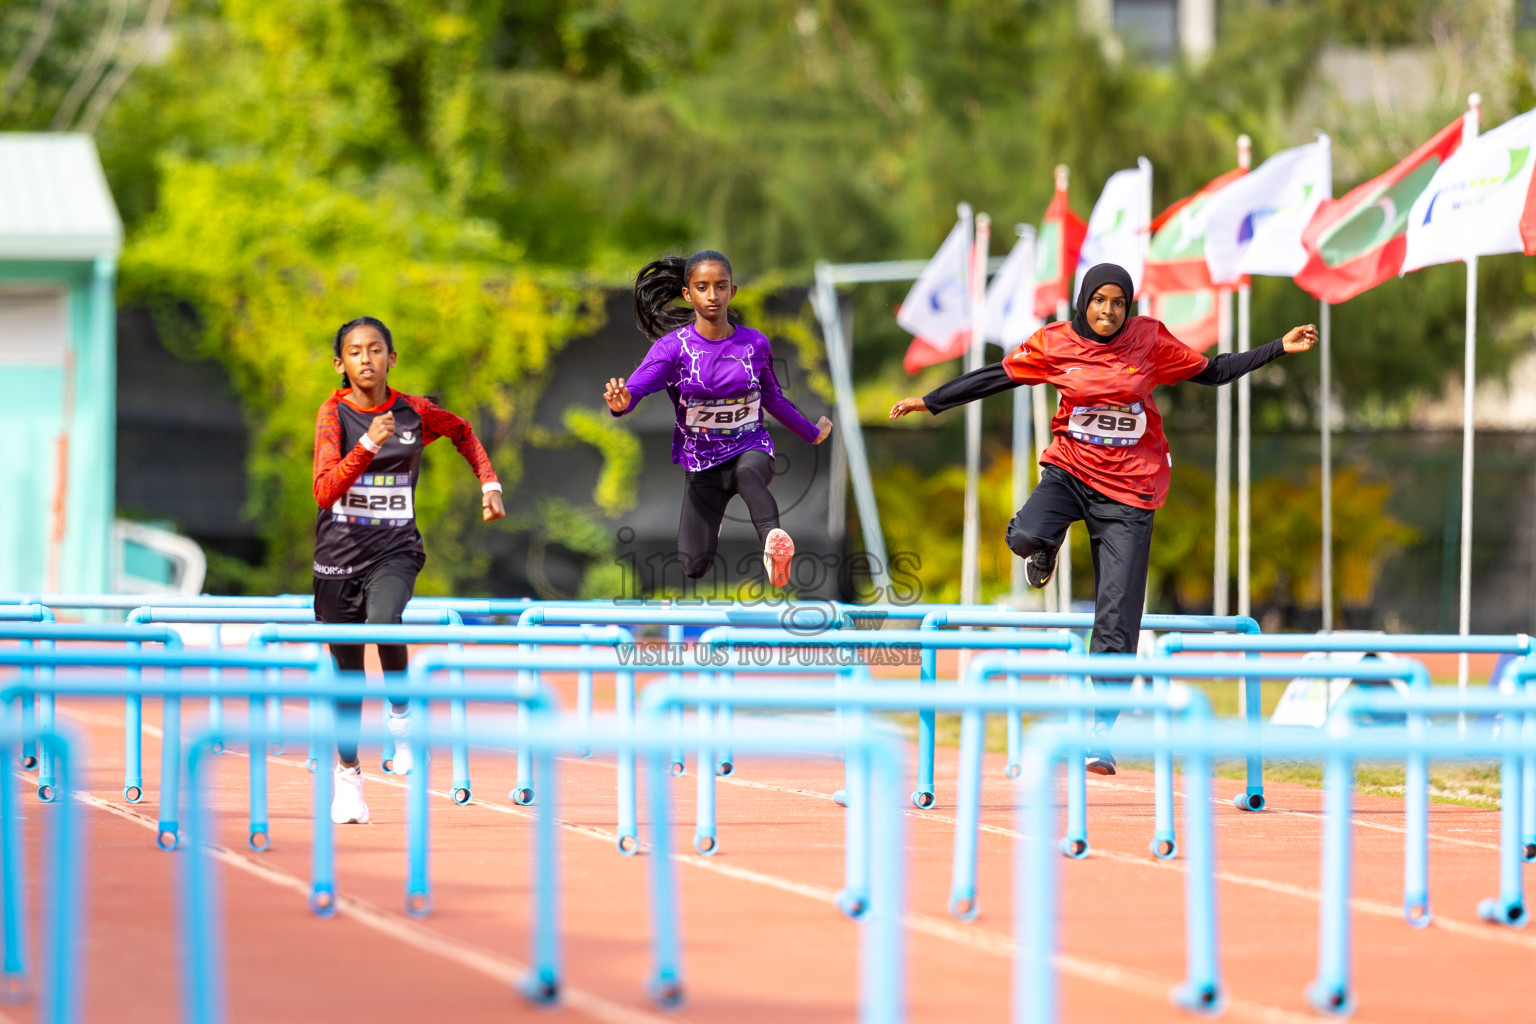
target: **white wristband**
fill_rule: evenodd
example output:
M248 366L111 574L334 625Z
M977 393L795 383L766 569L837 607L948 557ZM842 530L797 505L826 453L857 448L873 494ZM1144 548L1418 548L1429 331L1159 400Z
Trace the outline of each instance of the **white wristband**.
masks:
M503 490L502 486L499 482L493 481L482 484L482 494L493 492L500 492Z
M372 453L376 453L380 451L381 445L374 443L368 435L364 434L359 443L367 450Z

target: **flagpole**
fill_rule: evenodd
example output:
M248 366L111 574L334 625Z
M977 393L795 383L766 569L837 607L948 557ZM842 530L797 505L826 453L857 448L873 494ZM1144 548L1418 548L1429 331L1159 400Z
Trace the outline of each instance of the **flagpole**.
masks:
M1217 616L1226 616L1229 612L1230 564L1230 547L1232 432L1232 396L1230 387L1222 384L1217 391L1215 514L1215 542L1212 613ZM1218 354L1229 354L1233 348L1232 291L1228 288L1220 288L1217 293L1218 337Z
M1238 532L1237 613L1242 616L1251 616L1251 394L1249 377L1245 375L1238 380L1237 460L1238 464ZM1237 292L1237 352L1248 352L1251 347L1251 290L1247 277L1240 277ZM1244 133L1237 138L1238 166L1246 172L1251 166L1251 138Z
M966 479L964 500L961 602L968 605L979 603L980 596L979 563L979 473L981 441L981 404L979 400L966 404ZM967 372L981 368L984 353L985 333L983 322L987 256L990 237L990 218L984 213L975 217L969 289L971 336L965 362Z
M1477 286L1478 257L1474 255L1466 258L1466 302L1463 406L1462 482L1459 633L1465 637L1470 633L1471 555L1473 532L1474 409L1475 385ZM1466 146L1477 137L1480 127L1480 95L1472 92L1468 99L1468 109L1464 117L1462 146ZM1458 655L1458 694L1464 698L1467 690L1469 670L1468 655L1463 652ZM1458 717L1458 729L1464 736L1466 728L1466 715L1463 711Z
M1028 499L1031 489L1029 474L1032 451L1031 394L1033 388L1015 387L1012 394L1012 504L1014 509L1021 509ZM1010 558L1010 593L1016 596L1028 593L1023 559ZM1027 300L1032 321L1035 286L1033 267L1019 283L1028 283L1028 288L1020 288L1015 301ZM1032 225L1016 224L1015 235L1021 239L1034 235L1034 229ZM1005 336L1003 345L1005 352L1009 341Z
M1331 366L1330 351L1331 329L1331 305L1321 301L1319 315L1321 379L1320 387L1322 523L1322 632L1331 632L1333 623L1333 590L1331 428Z

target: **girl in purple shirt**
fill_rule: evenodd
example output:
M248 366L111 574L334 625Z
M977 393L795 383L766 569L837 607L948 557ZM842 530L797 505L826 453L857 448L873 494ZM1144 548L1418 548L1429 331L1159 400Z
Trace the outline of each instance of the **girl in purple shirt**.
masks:
M741 494L764 547L764 563L774 587L787 586L795 545L779 524L778 507L768 488L773 476L774 448L762 416L767 411L804 441L817 445L829 435L833 423L824 416L814 425L785 397L773 371L771 343L763 334L743 325L728 305L737 292L728 258L718 251L706 250L687 258L665 257L647 264L637 277L633 302L638 326L654 343L630 378L610 378L604 397L614 417L627 413L646 395L666 390L676 415L671 455L687 474L678 535L679 556L687 578L701 579L713 565L725 509L733 495ZM692 307L687 309L672 304L680 297Z

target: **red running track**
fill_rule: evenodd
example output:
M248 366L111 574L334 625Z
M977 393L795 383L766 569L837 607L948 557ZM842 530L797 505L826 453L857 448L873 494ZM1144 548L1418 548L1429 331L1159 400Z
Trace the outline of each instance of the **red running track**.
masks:
M220 830L230 1021L451 1019L461 1021L551 1020L512 990L528 955L528 814L504 800L514 777L510 760L473 752L474 804L449 805L447 757L433 764L432 872L435 912L422 922L404 915L403 787L372 767L366 784L374 824L338 828L339 916L318 920L307 910L310 783L299 753L270 756L272 849L257 855L245 848L245 754L224 754L213 790ZM562 1020L621 1022L849 1021L856 1017L858 929L832 906L842 875L842 812L829 798L842 776L836 762L746 762L720 784L720 853L708 859L691 854L694 768L674 785L684 923L686 1007L664 1015L646 1001L648 909L643 860L614 852L612 761L561 760L562 917L567 985ZM1359 1021L1532 1020L1523 967L1536 951L1536 937L1478 922L1475 902L1497 892L1496 812L1437 804L1431 809L1433 927L1416 932L1401 920L1402 805L1389 797L1358 797L1354 916ZM1152 824L1151 776L1127 772L1089 784L1091 857L1063 864L1063 1021L1186 1021L1167 1001L1183 967L1183 863L1154 861L1147 850ZM85 1020L156 1023L179 1016L173 867L178 856L153 847L159 733L145 736L146 800L133 808L121 801L121 701L70 701L60 717L84 734L92 754L81 799L89 832ZM1234 1021L1314 1021L1301 993L1315 972L1321 791L1293 785L1269 786L1270 812L1245 814L1227 802L1238 784L1218 781L1217 823L1221 952ZM910 897L906 985L914 1021L1004 1021L1010 1010L1012 787L991 757L984 798L978 921L959 925L947 915L954 750L940 750L938 809L907 812ZM43 805L24 800L34 866ZM0 1006L3 1024L34 1021L33 1010ZM35 918L42 894L33 870L29 904ZM144 721L158 722L158 707L149 701Z

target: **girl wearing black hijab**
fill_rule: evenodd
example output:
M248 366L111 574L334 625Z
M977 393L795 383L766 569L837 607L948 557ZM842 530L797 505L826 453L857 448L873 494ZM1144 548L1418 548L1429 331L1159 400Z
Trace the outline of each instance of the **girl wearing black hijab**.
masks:
M1042 589L1054 576L1058 551L1072 522L1083 520L1089 534L1096 585L1095 616L1089 653L1135 653L1149 566L1154 511L1166 502L1172 461L1153 396L1154 387L1188 380L1212 386L1226 384L1286 354L1309 351L1318 339L1314 325L1298 326L1263 347L1208 359L1179 341L1156 318L1127 315L1134 290L1130 275L1117 264L1098 264L1085 273L1072 321L1046 324L1004 360L960 376L922 397L905 398L891 407L891 420L920 410L935 414L1021 385L1052 384L1061 396L1051 427L1053 439L1041 456L1040 482L1006 529L1007 545L1025 561L1029 586ZM1102 739L1086 765L1092 773L1114 775L1115 761ZM1101 735L1113 725L1118 713L1099 715L1095 728Z

